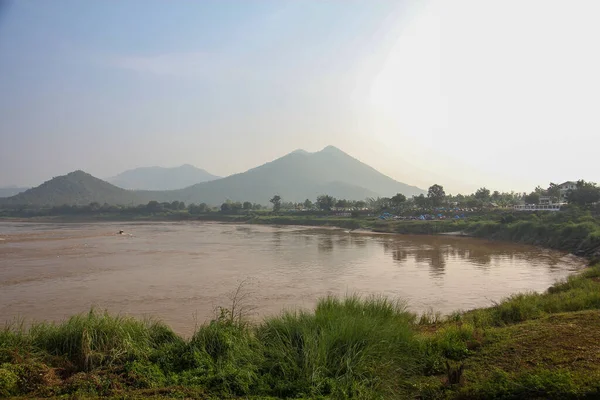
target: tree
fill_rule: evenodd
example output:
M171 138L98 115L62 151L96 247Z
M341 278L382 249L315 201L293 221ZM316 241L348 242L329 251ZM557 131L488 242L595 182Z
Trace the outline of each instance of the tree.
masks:
M444 200L446 195L442 185L435 184L430 187L429 187L427 196L433 206L438 206L442 204Z
M158 202L153 200L154 201L149 201L146 206L146 209L149 211L153 212L161 210L161 206Z
M535 191L534 191L524 197L525 203L528 204L538 204L540 200L540 193Z
M553 202L558 202L560 199L560 186L554 183L550 183L550 184L547 190L547 193Z
M367 205L368 204L364 201L356 201L354 205L356 208L361 209L365 208Z
M278 212L281 208L281 196L277 195L276 195L271 198L270 201L273 205L273 210L274 212Z
M413 196L413 200L416 206L423 209L427 207L429 203L429 198L426 197L422 194L418 195L420 196Z
M306 199L303 204L304 209L305 209L309 210L313 208L313 204L311 200L307 199Z
M392 204L395 206L393 207L399 208L405 203L407 199L406 196L401 193L398 193L390 199Z
M252 203L248 201L247 201L243 203L243 209L246 210L251 210L252 208Z
M208 205L206 203L202 203L198 205L197 205L193 203L188 206L188 210L190 214L195 215L207 212L209 209Z
M197 205L194 203L190 203L187 208L189 213L190 214L194 215L195 214L199 214L199 210Z
M499 191L498 192L497 190L493 192L491 196L491 199L496 202L500 200L501 199L501 195Z
M567 195L567 200L569 204L575 204L581 206L586 206L600 201L600 187L597 187L596 183L591 182L587 182L583 180L578 180L576 186L576 190L570 190Z
M482 187L475 192L475 198L479 200L485 201L489 199L490 197L490 190L484 187Z
M347 208L350 206L350 202L347 200L343 199L339 199L335 204L335 207L338 208Z
M327 195L322 195L317 197L316 202L317 207L321 210L328 211L330 211L333 207L336 201L336 199L331 196Z
M221 206L221 212L226 213L231 211L231 203L229 202L223 202Z

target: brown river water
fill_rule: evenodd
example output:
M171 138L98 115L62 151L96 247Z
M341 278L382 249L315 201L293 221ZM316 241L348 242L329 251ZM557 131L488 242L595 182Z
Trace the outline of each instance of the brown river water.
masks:
M422 312L431 309L445 313L489 305L513 293L530 290L540 291L584 266L584 261L560 252L529 246L461 237L364 234L335 229L206 223L28 223L0 222L0 322L17 320L60 320L77 313L86 312L93 306L116 313L156 317L166 322L180 333L189 335L196 325L212 318L216 306L227 305L232 292L244 280L245 303L254 309L254 317L275 314L284 309L311 308L319 298L329 294L378 294L406 300L411 311ZM124 235L116 234L122 228Z

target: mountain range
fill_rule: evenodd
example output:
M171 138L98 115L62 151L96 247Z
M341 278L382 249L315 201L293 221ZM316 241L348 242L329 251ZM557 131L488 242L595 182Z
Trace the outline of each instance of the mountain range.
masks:
M138 190L174 190L184 188L199 183L219 179L220 177L213 175L206 171L185 163L184 165L172 168L156 167L145 167L137 168L125 171L107 180L114 185L125 189Z
M218 179L197 183L182 189L172 190L128 190L94 177L82 171L77 171L54 178L37 187L8 198L0 199L0 205L5 204L19 205L24 204L37 205L88 204L92 202L115 204L143 204L153 199L160 202L177 200L189 203L204 203L218 205L227 200L236 201L248 201L267 205L271 197L277 193L285 201L303 202L307 198L313 200L319 195L326 194L339 198L354 200L361 200L368 197L391 196L397 193L402 193L408 197L425 193L422 189L396 181L333 146L329 146L320 151L312 153L302 150L297 150L282 157L245 172ZM120 181L115 178L126 176L129 188L134 181L138 187L143 180L135 177L143 176L146 182L161 182L158 176L166 170L170 173L187 169L183 166L175 169L139 169L125 172L112 179L113 184ZM152 171L161 171L151 179L149 177Z

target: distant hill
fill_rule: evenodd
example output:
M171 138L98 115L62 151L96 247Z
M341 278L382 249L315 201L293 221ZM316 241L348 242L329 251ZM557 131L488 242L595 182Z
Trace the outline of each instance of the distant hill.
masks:
M157 167L143 167L125 171L114 177L107 180L112 184L125 189L140 190L172 190L185 188L195 184L209 181L221 178L206 171L187 164L178 167L171 168Z
M37 187L30 189L11 197L0 199L0 205L24 205L51 206L67 204L72 205L86 205L93 202L115 204L137 204L146 202L142 195L136 192L123 189L104 181L82 171L76 171L65 175L56 177L44 183Z
M328 194L338 198L353 200L362 200L368 197L391 196L397 193L402 193L409 197L423 193L422 189L395 181L331 145L318 152L310 153L299 149L273 161L241 173L175 190L152 191L146 190L126 190L92 176L82 171L76 171L50 180L37 187L7 198L0 198L0 205L86 205L93 202L125 205L146 203L152 199L160 202L177 200L189 203L205 203L217 206L226 200L254 202L267 205L273 195L278 194L286 201L300 202L308 198L314 201L318 195Z
M9 186L11 187L1 187L0 190L0 198L3 198L13 196L19 193L26 191L28 188L19 187L13 186Z
M210 182L200 183L184 189L160 193L156 191L150 195L160 201L170 201L175 200L198 203L219 204L228 199L235 201L249 201L268 205L268 200L275 194L279 194L286 201L302 201L307 198L314 200L319 194L328 194L338 198L361 200L367 197L388 196L400 193L410 196L425 193L422 189L396 181L354 158L335 147L329 146L318 152L310 153L300 149L266 164L247 171Z

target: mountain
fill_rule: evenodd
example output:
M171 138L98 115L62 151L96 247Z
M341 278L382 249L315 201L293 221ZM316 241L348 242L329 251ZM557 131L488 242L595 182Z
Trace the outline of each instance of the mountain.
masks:
M302 201L308 198L314 200L319 194L328 194L338 198L361 200L367 197L388 196L400 193L410 196L425 193L422 189L396 181L333 146L329 146L318 152L310 153L300 149L278 159L247 171L220 179L194 185L184 189L165 192L154 192L150 195L160 201L170 201L175 200L198 203L219 204L228 199L235 201L248 201L266 204L274 194L278 194L286 201Z
M11 197L0 199L0 205L21 205L54 206L66 204L73 205L86 205L93 202L115 204L136 204L143 203L147 201L140 193L123 189L95 177L82 171L75 171L65 175L56 177L34 188L30 189Z
M28 188L24 188L15 186L10 186L8 187L1 187L0 190L0 198L3 198L13 196L19 193L26 191Z
M161 202L178 200L188 203L205 203L217 206L228 199L234 201L248 201L267 205L273 195L278 194L286 201L300 202L308 198L314 201L321 194L352 200L362 200L368 197L391 196L399 192L409 196L425 193L419 188L398 182L336 148L331 145L318 152L310 153L300 149L273 161L241 173L175 190L152 191L146 190L126 190L81 171L75 171L63 176L56 177L36 187L11 197L0 199L0 205L36 205L40 206L69 204L86 205L93 202L125 205L146 203L152 199Z
M202 169L200 169L188 164L185 164L179 167L170 168L158 167L143 167L125 171L107 180L112 184L125 189L140 190L172 190L184 188L199 183L219 179L220 177L213 175Z

